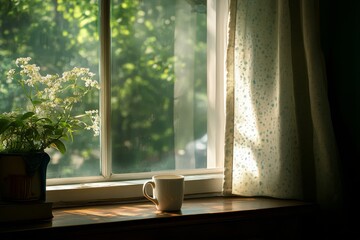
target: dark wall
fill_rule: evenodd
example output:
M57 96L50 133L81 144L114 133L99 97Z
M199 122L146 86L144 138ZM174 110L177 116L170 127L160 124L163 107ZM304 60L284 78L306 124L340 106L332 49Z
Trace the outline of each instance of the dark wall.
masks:
M330 105L334 130L339 151L344 193L344 206L347 213L353 214L355 210L354 206L358 205L358 201L355 199L354 192L359 189L359 177L360 145L359 137L360 135L360 121L359 117L360 113L360 20L360 1L356 0L344 0L340 1L330 0L320 0L321 37L327 70L329 98Z

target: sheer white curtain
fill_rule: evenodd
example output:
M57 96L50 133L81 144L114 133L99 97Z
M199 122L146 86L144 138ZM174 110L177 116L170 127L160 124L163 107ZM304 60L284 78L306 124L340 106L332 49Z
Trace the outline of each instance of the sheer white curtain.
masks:
M265 196L279 198L309 200L315 201L325 206L333 206L338 204L341 198L337 151L331 122L327 96L325 72L320 45L317 0L231 0L229 11L228 48L227 53L227 78L225 164L224 195Z

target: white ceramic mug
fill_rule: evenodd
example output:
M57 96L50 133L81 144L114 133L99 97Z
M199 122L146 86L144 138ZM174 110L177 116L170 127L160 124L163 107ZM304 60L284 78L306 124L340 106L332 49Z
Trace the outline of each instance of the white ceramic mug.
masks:
M167 175L156 175L152 177L152 180L146 181L143 185L143 195L149 200L155 204L157 210L162 211L179 211L182 206L184 195L184 176L180 175L173 175L169 174ZM146 190L148 185L152 186L153 192L153 196L149 195Z

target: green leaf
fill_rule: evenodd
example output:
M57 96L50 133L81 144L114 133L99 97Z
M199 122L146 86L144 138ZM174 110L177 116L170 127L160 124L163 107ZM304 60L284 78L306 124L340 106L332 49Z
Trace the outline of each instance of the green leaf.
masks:
M52 122L52 120L48 118L42 118L41 120L45 121L51 124Z
M20 119L23 120L27 119L34 115L36 113L32 112L28 112L24 114L23 114Z
M21 118L19 119L18 119L12 122L11 124L15 127L20 127L24 125L24 124Z
M33 100L32 103L34 105L38 105L42 103L43 102L45 101L41 100Z
M52 147L56 148L58 150L63 154L66 152L66 148L63 142L57 139L54 139L52 142Z
M60 136L64 135L63 129L54 129L54 132L55 134Z
M50 130L54 130L56 128L54 126L50 125L43 125L43 128Z
M6 119L0 119L0 134L4 132L5 132L6 129L10 126L11 122L10 120Z

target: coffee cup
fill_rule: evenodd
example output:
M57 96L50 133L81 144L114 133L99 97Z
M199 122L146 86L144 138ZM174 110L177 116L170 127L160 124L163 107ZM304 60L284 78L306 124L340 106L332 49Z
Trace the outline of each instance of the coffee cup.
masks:
M184 194L184 176L180 175L165 174L163 175L157 175L153 176L151 180L146 181L143 185L143 195L149 200L155 204L157 210L162 211L180 211L183 202ZM148 194L147 190L147 186L151 186L152 190L152 196Z

